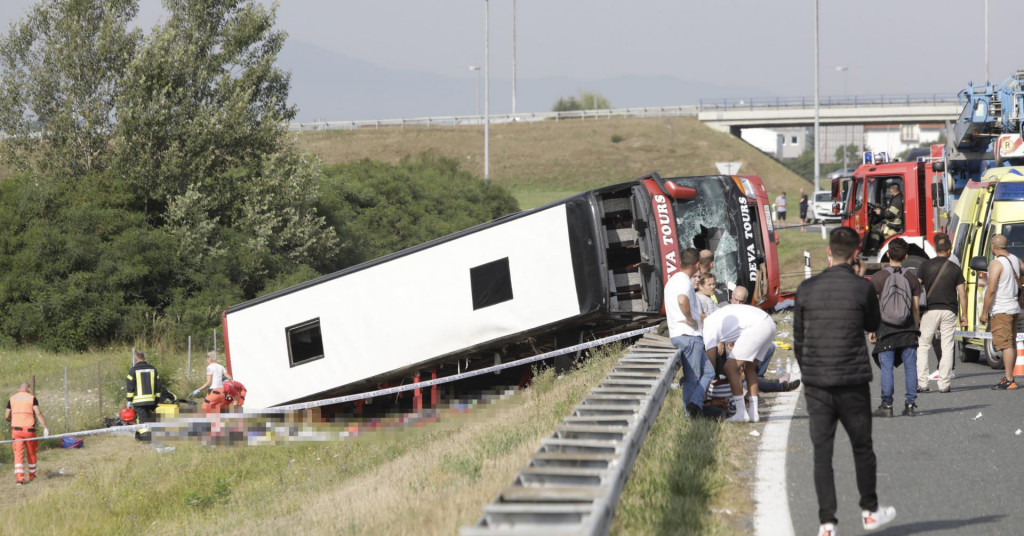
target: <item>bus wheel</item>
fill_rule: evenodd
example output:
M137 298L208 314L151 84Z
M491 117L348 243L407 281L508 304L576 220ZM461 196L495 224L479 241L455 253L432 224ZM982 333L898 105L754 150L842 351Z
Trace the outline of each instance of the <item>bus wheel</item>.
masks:
M977 362L979 358L979 352L976 350L969 349L963 340L954 340L954 358L962 362Z
M1002 353L994 348L994 345L991 339L987 339L985 346L985 355L987 363L992 369L1003 369L1003 364Z

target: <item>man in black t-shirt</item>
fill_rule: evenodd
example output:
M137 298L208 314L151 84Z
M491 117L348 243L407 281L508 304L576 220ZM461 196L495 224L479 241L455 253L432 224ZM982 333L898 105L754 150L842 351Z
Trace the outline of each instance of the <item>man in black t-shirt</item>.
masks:
M929 353L932 347L932 343L937 331L941 338L941 355L937 367L939 373L937 381L939 392L947 394L950 390L951 371L953 364L954 333L958 317L960 326L966 326L966 302L965 281L960 267L950 260L951 242L948 235L944 233L936 233L934 243L937 256L924 262L920 267L918 272L924 291L926 305L921 320L921 332L917 349L918 379L918 392L929 392Z

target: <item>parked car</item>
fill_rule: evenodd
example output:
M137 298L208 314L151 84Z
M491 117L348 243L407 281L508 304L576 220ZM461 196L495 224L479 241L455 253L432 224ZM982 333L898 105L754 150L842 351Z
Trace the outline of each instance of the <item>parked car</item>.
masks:
M815 193L809 198L808 217L809 223L837 223L841 221L841 217L837 214L833 214L832 210L833 206L833 202L830 191L820 191Z

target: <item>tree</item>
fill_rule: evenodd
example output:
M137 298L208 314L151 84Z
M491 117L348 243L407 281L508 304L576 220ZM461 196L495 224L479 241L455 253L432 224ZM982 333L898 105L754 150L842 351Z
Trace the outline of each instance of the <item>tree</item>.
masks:
M426 242L518 211L518 203L504 188L483 181L460 168L456 160L426 152L415 159L406 158L395 165L367 160L340 165L331 169L325 182L319 209L338 230L342 243L336 269L340 269Z
M580 91L579 96L559 97L551 109L555 112L572 111L603 109L610 109L611 105L608 99L596 92L584 91Z
M847 167L856 167L861 161L861 154L856 144L848 144L837 148L834 154L834 161L841 166L844 162L844 156Z
M129 30L129 24L138 12L137 0L111 0L106 2L82 0L62 0L38 3L30 9L23 20L12 25L8 34L0 38L0 129L5 135L0 142L0 155L10 166L40 176L69 176L79 178L90 172L104 170L109 160L111 140L116 123L117 102L123 75L138 50L142 37L140 30Z
M0 274L0 289L23 289L18 292L0 292L0 309L40 320L32 329L0 322L0 333L16 340L73 348L114 337L173 331L175 322L203 328L218 324L220 309L258 294L266 287L332 264L338 244L336 233L316 211L323 168L318 159L300 154L287 137L287 123L296 112L287 102L290 76L274 65L286 35L274 29L275 10L254 0L163 0L167 18L147 33L129 27L138 10L138 0L43 0L0 39L0 154L19 178L11 183L12 196L43 207L30 214L9 203L0 204L11 271ZM74 218L89 222L90 210L113 216L80 231ZM127 274L111 278L107 258L119 259ZM128 276L147 273L144 284ZM72 335L58 341L61 329Z

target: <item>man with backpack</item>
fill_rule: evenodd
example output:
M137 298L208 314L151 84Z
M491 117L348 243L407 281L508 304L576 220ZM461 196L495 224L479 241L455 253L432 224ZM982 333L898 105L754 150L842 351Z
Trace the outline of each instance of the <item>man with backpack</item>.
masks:
M999 384L994 386L993 390L1014 390L1018 387L1014 379L1013 370L1015 364L1017 325L1020 309L1018 301L1021 273L1021 261L1007 250L1007 237L1000 234L992 236L991 243L993 258L988 271L988 285L985 292L984 303L979 318L980 323L989 323L989 315L991 314L990 329L995 350L1002 352L1005 373Z
M917 352L920 317L918 301L921 291L921 285L917 277L903 267L909 248L905 240L899 237L892 240L888 245L889 267L872 275L871 281L878 296L882 321L877 332L868 336L875 345L873 355L881 370L881 382L882 402L873 415L880 417L893 417L894 368L903 363L905 379L905 403L902 416L916 416L917 408L916 402L918 381L917 376Z

